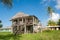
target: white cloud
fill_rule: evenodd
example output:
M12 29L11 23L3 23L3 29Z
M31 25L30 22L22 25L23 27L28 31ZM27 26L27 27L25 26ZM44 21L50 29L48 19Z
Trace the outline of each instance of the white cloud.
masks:
M55 0L43 0L39 3L42 4L45 6L49 5L50 1L57 1Z
M55 1L56 3L55 8L59 10L60 8L60 0L43 0L39 3L45 6L50 5L48 4L52 2L50 1Z
M59 14L57 13L52 13L52 20L54 21L58 21L59 17Z
M60 9L60 4L55 6L57 8L55 9Z
M53 21L57 22L59 18L59 14L57 13L52 13L52 19ZM50 19L51 21L51 18L49 18Z
M40 3L41 5L46 6L48 5L49 1L50 0L42 0Z
M52 0L55 1L57 0Z
M60 4L60 0L56 0L57 4Z
M45 4L43 3L47 0L43 0L39 3L41 4Z
M56 9L60 9L60 0L56 0L56 3L58 4L55 5Z
M48 0L43 0L44 2Z

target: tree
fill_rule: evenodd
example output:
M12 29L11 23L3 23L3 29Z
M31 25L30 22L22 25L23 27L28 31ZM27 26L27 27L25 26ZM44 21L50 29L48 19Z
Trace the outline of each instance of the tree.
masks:
M56 22L49 20L48 22L48 26L56 26L57 25Z
M60 27L60 18L57 23L57 25L59 25Z
M0 19L0 28L2 28L3 24L2 26L2 21Z
M52 19L52 13L53 11L51 7L49 5L48 8L48 14L50 15L51 21Z
M9 7L13 6L12 5L12 1L14 0L0 0L0 2L1 2L5 5Z
M49 23L51 27L54 23L55 24L52 20L52 12L54 12L50 6L48 6L47 10L48 8L48 13L50 17L50 19L48 23L48 25Z

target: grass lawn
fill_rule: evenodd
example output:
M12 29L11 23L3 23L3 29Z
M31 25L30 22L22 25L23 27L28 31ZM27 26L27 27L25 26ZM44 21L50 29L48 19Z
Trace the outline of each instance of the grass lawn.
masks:
M60 31L45 31L41 33L33 33L25 34L14 36L13 34L5 32L1 32L0 35L0 40L60 40Z

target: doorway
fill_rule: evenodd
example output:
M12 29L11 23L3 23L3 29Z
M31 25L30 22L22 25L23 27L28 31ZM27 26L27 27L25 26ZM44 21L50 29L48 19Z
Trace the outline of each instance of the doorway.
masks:
M27 33L33 33L33 25L28 25L30 26L26 26Z

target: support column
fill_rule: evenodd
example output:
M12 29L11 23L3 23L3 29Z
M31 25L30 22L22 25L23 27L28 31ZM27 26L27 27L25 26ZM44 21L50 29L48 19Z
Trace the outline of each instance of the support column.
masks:
M23 22L23 17L22 19L22 24Z
M34 32L34 16L33 18L33 34Z
M17 34L21 33L19 31L19 19L17 19Z
M59 28L56 28L56 30L59 30Z
M14 32L13 25L13 21L12 21L11 32L12 34Z
M35 22L34 22L36 25L36 21L37 21L35 17Z
M19 30L19 19L17 19L17 30Z
M50 28L53 30L54 30L54 28Z
M25 20L24 29L24 33L26 33L26 17Z

